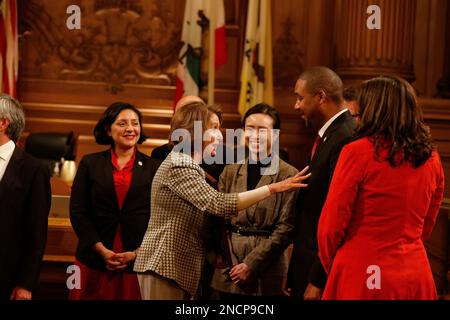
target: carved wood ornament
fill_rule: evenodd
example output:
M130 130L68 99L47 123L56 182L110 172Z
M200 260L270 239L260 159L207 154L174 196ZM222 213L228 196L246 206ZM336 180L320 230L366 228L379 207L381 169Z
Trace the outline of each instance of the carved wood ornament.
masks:
M32 59L25 64L22 75L34 78L107 82L107 90L113 93L123 89L123 83L172 85L175 76L178 52L180 48L180 25L169 8L174 5L174 1L107 0L79 1L82 17L81 30L69 30L66 26L67 15L65 9L73 0L61 5L61 10L54 9L47 11L51 7L42 0L30 0L25 7L21 21L21 33L22 59Z

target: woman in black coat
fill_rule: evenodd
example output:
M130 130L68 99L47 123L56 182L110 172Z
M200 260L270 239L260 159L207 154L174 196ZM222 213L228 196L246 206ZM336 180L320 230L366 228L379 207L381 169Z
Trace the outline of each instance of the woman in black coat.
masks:
M141 114L137 108L129 104L119 102L113 104L106 110L94 129L95 140L99 144L112 146L107 151L85 155L80 163L72 188L70 207L70 217L73 228L79 239L76 255L76 263L81 269L81 288L71 289L70 299L140 299L140 293L136 275L132 270L136 254L146 230L150 215L150 194L153 177L160 162L147 156L137 150L137 144L144 142L146 138L143 132Z

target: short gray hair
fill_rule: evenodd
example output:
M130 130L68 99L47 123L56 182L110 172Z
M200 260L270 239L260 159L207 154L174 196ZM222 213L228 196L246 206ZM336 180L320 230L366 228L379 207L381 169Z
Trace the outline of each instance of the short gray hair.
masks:
M25 115L22 107L19 102L10 96L9 95L1 94L0 97L0 119L8 119L10 123L6 130L6 134L12 141L17 142L21 135L24 129L25 125Z

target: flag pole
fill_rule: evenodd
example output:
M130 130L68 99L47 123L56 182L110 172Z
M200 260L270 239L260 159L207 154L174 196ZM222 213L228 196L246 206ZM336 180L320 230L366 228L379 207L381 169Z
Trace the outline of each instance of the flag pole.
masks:
M269 0L261 0L260 3L258 34L259 50L257 60L258 58L258 65L264 68L266 67L266 44L267 22L267 13L268 15L267 8L268 10L267 1ZM265 84L257 78L256 100L259 102L264 102L264 88Z
M216 1L218 0L208 0L211 2L210 5L209 30L209 38L208 61L208 104L213 106L214 102L215 77L215 40L216 16L216 12L215 7L217 6Z

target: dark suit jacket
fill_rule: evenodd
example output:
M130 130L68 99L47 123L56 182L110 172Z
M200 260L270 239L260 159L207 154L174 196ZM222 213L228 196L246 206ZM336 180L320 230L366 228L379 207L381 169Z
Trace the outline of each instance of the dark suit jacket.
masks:
M161 161L164 161L168 155L169 155L172 150L168 143L167 143L153 149L151 155L151 157L157 159Z
M47 236L48 218L51 201L50 172L46 166L38 160L16 147L0 184L0 300L9 299L14 286L20 286L32 291L36 289L38 283L41 263L45 248Z
M132 179L130 188L124 201L122 209L119 208L113 180L113 169L111 159L111 150L101 152L87 155L81 160L72 188L70 207L70 217L73 228L79 239L76 256L79 261L91 268L105 270L105 263L101 256L91 248L96 243L101 241L106 248L112 249L115 235L119 224L121 225L123 246L125 252L137 249L140 245L146 230L150 216L150 200L151 184L155 173L159 166L160 162L147 156L136 150ZM131 271L133 266L129 265L126 270Z
M317 228L322 208L325 202L335 166L341 150L344 145L350 141L354 134L356 123L348 111L339 116L328 128L325 132L321 142L318 146L309 164L312 174L307 182L308 186L300 192L297 200L296 219L294 237L294 245L288 275L287 286L291 288L295 297L302 299L304 291L309 282L320 288L325 287L327 277L318 257Z

